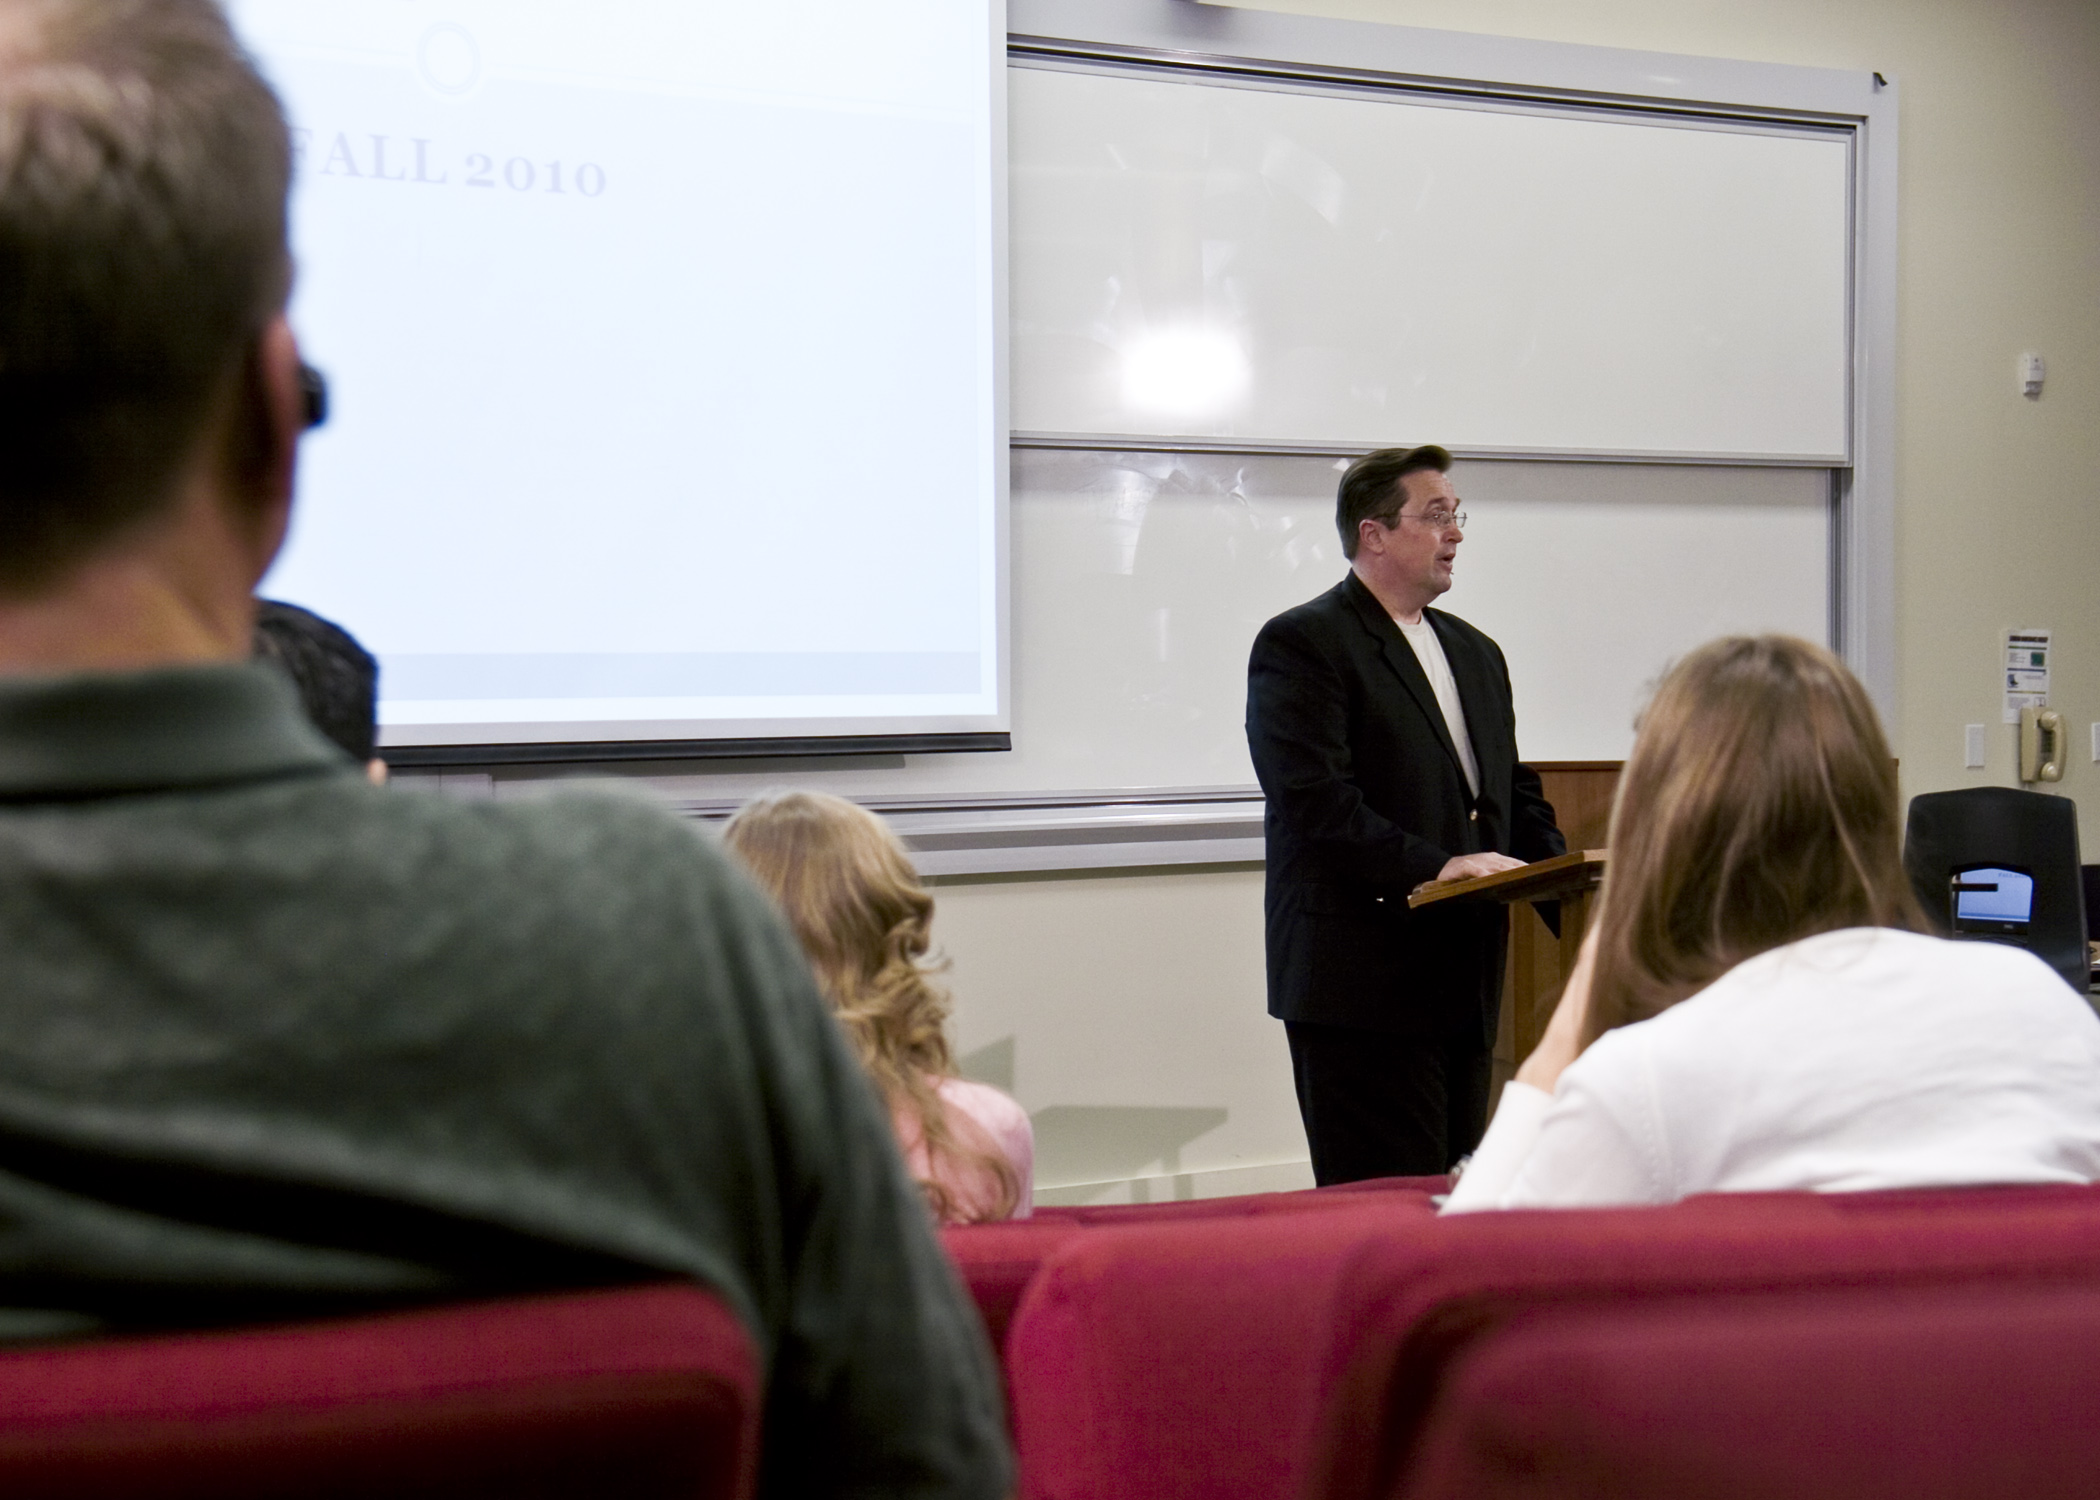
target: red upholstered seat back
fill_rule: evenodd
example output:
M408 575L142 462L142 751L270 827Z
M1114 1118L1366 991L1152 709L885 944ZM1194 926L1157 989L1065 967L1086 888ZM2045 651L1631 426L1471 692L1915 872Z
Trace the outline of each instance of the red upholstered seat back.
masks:
M1364 1194L1342 1207L1323 1200L1318 1212L1253 1212L1078 1233L1056 1249L1025 1294L1008 1340L1006 1365L1024 1496L1037 1500L1260 1500L1293 1493L1301 1475L1327 1337L1327 1305L1335 1277L1355 1249L1379 1239L1437 1228L1426 1196L1405 1192Z
M995 1352L1005 1350L1008 1331L1021 1297L1051 1253L1070 1238L1087 1232L1079 1222L1040 1216L1026 1220L944 1228L939 1232L943 1244L978 1309Z
M1352 1206L1365 1194L1411 1194L1424 1197L1448 1190L1447 1176L1379 1178L1321 1188L1152 1203L1044 1207L1035 1211L1040 1221L1064 1220L1094 1227L1116 1227L1130 1224L1315 1211Z
M943 1228L941 1239L979 1310L995 1350L1004 1351L1009 1327L1022 1293L1051 1252L1081 1229L1123 1228L1147 1224L1309 1212L1360 1207L1366 1194L1398 1195L1427 1212L1427 1193L1445 1191L1447 1178L1383 1178L1330 1188L1145 1204L1119 1204L1040 1208L1030 1220Z
M335 1322L48 1346L0 1354L0 1496L143 1499L354 1496L627 1496L734 1497L749 1494L755 1477L761 1392L751 1340L739 1320L713 1295L682 1283L445 1307Z
M1982 1500L2086 1497L2100 1485L2100 1291L2015 1285L1978 1288L1762 1293L1708 1302L1550 1312L1512 1321L1476 1342L1449 1369L1402 1492L1419 1500Z
M1667 1208L1484 1214L1437 1222L1436 1233L1366 1239L1336 1282L1320 1419L1312 1447L1310 1495L1346 1500L1406 1494L1434 1402L1462 1360L1487 1337L1547 1312L1612 1311L1772 1293L1870 1289L1877 1293L1956 1287L2100 1287L2100 1194L2085 1187L2026 1187L1867 1195L1716 1195Z

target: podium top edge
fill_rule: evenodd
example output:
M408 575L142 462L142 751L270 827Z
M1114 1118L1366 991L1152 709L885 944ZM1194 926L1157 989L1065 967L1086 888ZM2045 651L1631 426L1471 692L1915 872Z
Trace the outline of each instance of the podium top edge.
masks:
M1608 862L1608 849L1585 849L1473 879L1432 886L1409 895L1408 902L1410 909L1445 901L1492 894L1498 900L1549 899L1554 894L1596 883Z

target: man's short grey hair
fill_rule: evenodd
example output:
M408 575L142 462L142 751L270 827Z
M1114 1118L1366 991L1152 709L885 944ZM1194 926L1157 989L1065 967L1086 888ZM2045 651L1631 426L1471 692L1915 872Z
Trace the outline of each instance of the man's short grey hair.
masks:
M283 112L213 0L0 0L0 591L32 588L65 571L165 505L212 409L240 380L255 380L255 341L289 289L285 218L291 148Z

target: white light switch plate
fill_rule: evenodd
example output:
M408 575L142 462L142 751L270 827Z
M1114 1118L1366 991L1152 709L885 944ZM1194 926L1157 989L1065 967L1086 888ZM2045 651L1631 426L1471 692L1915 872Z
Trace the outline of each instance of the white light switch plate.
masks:
M1964 729L1964 763L1967 768L1982 768L1985 764L1985 726L1981 724L1967 724ZM2094 725L2096 750L2100 750L2100 725Z

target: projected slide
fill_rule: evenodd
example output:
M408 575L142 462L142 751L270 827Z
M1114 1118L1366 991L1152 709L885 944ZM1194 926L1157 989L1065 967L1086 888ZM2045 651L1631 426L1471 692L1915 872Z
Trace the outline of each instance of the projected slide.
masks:
M986 0L461 0L239 0L234 22L285 99L296 136L294 322L308 359L330 376L333 416L305 445L293 539L263 590L338 618L380 655L387 746L1001 730L1001 507L1005 450L995 365L995 103L1003 36Z

